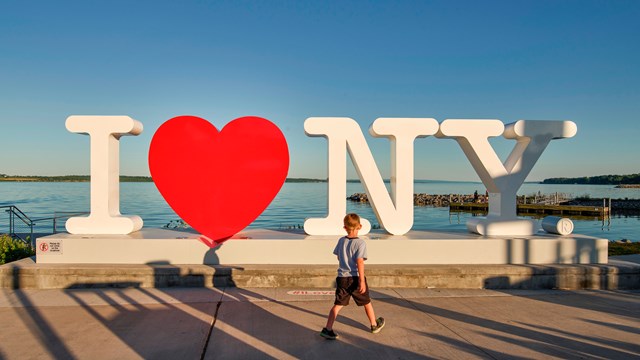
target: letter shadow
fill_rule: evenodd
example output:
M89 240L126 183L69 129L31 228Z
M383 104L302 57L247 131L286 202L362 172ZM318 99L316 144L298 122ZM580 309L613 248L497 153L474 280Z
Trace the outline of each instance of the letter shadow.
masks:
M425 355L378 343L368 331L366 324L341 316L338 321L343 330L339 341L328 341L319 336L332 302L307 301L295 302L277 300L275 288L256 291L234 287L233 271L241 271L241 267L216 265L210 279L202 275L186 273L179 267L163 262L149 264L154 270L154 288L144 288L142 282L75 283L64 290L64 294L73 305L54 311L41 307L21 290L16 290L17 299L24 306L15 309L31 336L25 344L24 356L29 357L39 351L53 358L67 359L84 358L96 355L121 358L138 357L149 359L225 359L304 358L308 359L343 358L345 354L354 354L355 358L390 358L425 359ZM20 281L19 269L14 269L14 281ZM75 322L68 326L70 317Z

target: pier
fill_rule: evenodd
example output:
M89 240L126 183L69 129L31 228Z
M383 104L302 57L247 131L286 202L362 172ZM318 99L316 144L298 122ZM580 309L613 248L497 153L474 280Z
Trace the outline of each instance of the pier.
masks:
M610 206L589 206L567 205L528 204L517 204L517 210L518 214L556 214L563 215L567 214L585 216L608 216L610 213ZM488 210L488 203L458 203L449 203L450 211L487 212Z
M537 214L544 215L567 215L591 217L610 217L613 213L640 214L640 199L608 199L572 198L569 194L555 193L553 194L544 194L522 195L517 196L517 213L523 215L533 215ZM484 194L421 194L414 194L414 206L421 206L448 207L453 212L463 212L484 213L488 212L488 197ZM355 202L368 203L368 197L366 193L355 193L346 199Z

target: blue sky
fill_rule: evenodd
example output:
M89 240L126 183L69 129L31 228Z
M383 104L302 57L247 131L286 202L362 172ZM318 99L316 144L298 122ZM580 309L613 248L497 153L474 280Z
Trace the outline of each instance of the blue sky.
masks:
M204 117L220 128L233 119L247 114L265 117L277 124L286 135L291 155L290 177L326 178L326 140L305 136L302 123L310 116L346 116L358 120L364 132L377 117L434 117L440 122L448 118L495 118L507 123L522 119L575 121L579 127L577 137L552 142L530 175L528 181L557 177L640 173L640 20L640 1L417 1L381 2L179 1L0 1L0 135L2 142L0 173L28 175L89 174L89 137L69 133L63 124L68 115L128 115L142 122L145 128L141 136L121 139L121 174L148 175L147 152L153 133L163 122L175 116L188 114ZM416 142L415 174L417 179L480 180L454 141L427 137ZM367 137L384 177L389 175L389 141ZM513 144L506 139L491 141L504 158Z

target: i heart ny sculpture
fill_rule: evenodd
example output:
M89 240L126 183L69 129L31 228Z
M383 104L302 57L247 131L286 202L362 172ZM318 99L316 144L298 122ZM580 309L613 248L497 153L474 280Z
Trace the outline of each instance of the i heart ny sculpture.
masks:
M206 120L193 116L179 116L166 121L153 136L149 152L149 165L152 178L163 197L180 218L211 241L210 246L214 246L227 239L246 227L262 213L279 192L287 176L289 165L289 154L286 139L277 126L264 118L247 116L233 120L220 131Z
M342 117L313 117L307 119L304 126L306 135L326 137L328 144L328 177L327 216L323 218L307 218L303 228L308 235L343 235L342 218L346 212L347 152L351 158L378 220L385 230L394 235L405 235L413 227L413 143L417 138L430 136L457 141L489 193L489 213L486 218L475 217L467 222L467 230L482 235L528 236L538 232L535 220L517 218L516 193L541 155L552 140L571 138L577 134L577 125L571 121L520 120L506 125L495 119L447 119L440 123L432 118L377 118L369 129L372 136L390 138L392 156L391 189L389 193L359 125L354 119ZM277 126L265 119L257 117L243 117L232 121L220 131L204 119L192 116L180 116L165 122L154 135L149 152L149 164L152 177L161 194L178 215L202 235L201 240L213 248L246 227L264 211L280 190L287 176L289 165L289 153L285 138ZM143 221L138 215L122 216L119 210L119 140L121 136L141 134L143 124L127 116L70 116L66 123L68 130L91 136L91 214L87 217L71 217L65 225L70 234L128 234L142 229ZM514 148L503 163L488 140L501 135L516 142ZM363 218L363 228L359 234L365 235L370 229L370 223Z

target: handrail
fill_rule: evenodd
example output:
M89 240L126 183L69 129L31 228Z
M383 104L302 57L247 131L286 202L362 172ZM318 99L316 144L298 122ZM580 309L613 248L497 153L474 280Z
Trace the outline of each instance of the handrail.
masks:
M54 216L53 217L49 217L33 219L31 221L35 223L35 222L39 222L47 220L55 220L60 218L71 217L76 216L89 214L89 212L64 212L64 215L56 216L55 214L61 212L54 212Z
M50 219L53 221L53 233L57 233L57 220L63 218L69 218L74 216L85 215L90 214L90 212L55 212L54 210L54 217ZM64 214L60 216L55 215L59 213L60 213Z
M4 206L0 206L0 209L5 208L11 208L16 210L25 217L28 218L28 216L18 208L14 205L6 205Z
M70 218L70 217L89 214L89 212L54 212L54 217L46 217L33 219L29 218L26 214L14 205L10 205L6 206L0 206L0 210L5 208L5 212L9 213L9 235L15 238L17 238L25 242L31 241L33 247L35 245L34 232L34 228L38 223L42 225L43 222L52 221L51 233L58 233L57 226L58 219ZM23 238L16 230L15 218L17 218L29 228L29 238Z
M27 215L14 205L9 205L11 206L1 206L0 208L7 208L9 209L5 211L12 213L15 217L16 216L21 220L27 225L30 225L32 221Z
M35 244L33 237L33 228L34 224L32 220L23 212L14 205L4 206L0 207L1 208L9 208L5 211L9 213L9 235L15 238L18 238L26 243L28 240L23 238L14 231L15 227L14 218L20 219L25 225L29 227L30 233L29 241L31 241L31 245L34 246Z
M21 220L27 225L31 225L32 221L29 217L17 208L15 207L13 207L11 211L12 211L13 215L20 219Z
M18 208L14 206L13 205L13 209L17 211L21 216L29 220L30 220L28 216Z

